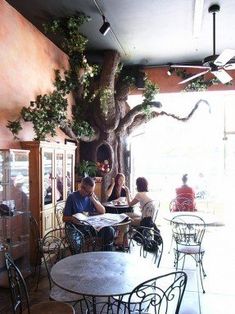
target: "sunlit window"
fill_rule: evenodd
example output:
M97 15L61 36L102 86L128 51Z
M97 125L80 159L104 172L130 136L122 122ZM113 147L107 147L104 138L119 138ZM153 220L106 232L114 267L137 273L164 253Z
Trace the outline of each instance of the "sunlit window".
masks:
M224 199L228 192L227 184L229 175L227 169L230 166L229 174L235 171L235 162L231 163L231 159L234 160L235 156L235 135L233 140L228 132L235 133L235 125L231 123L235 116L235 93L229 92L208 92L206 93L191 93L163 94L157 95L156 100L161 101L163 106L159 109L176 115L182 117L187 116L199 99L204 99L209 102L209 106L204 103L200 103L199 107L190 120L186 122L181 122L166 116L160 116L143 125L133 133L129 140L131 152L131 187L133 194L135 191L135 181L138 176L144 176L148 179L151 190L163 203L167 204L175 195L175 189L182 184L181 178L183 174L188 174L188 184L193 187L197 195L198 203L207 210L211 210L211 202L213 202L213 212L216 204L220 211L224 205ZM142 102L140 96L132 96L127 100L132 107Z

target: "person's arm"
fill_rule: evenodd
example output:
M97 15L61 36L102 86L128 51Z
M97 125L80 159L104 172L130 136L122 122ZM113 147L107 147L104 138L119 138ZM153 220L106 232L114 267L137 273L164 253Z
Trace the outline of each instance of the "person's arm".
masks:
M96 212L100 214L104 214L105 212L105 208L100 202L94 193L90 196L90 199L95 208Z
M113 191L113 189L115 185L115 180L116 179L112 178L112 182L110 186L108 188L106 192L106 198L108 199L111 195Z
M126 194L127 202L129 206L133 206L137 204L139 201L139 200L134 197L131 201L131 198L130 191L128 187L126 186L124 186L124 188L126 192Z

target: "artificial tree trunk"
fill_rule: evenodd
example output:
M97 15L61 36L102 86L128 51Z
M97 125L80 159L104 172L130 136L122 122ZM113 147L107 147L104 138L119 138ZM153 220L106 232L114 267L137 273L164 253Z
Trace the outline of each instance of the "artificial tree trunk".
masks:
M124 173L128 180L128 175L129 171L128 166L126 140L133 130L142 124L147 122L152 119L162 115L172 116L171 117L180 121L187 121L197 109L200 103L204 102L208 105L208 101L202 100L198 101L188 116L182 118L159 110L161 103L157 102L148 103L148 113L146 110L146 104L140 104L131 109L128 105L127 100L130 88L130 85L118 79L117 73L117 69L120 61L120 57L117 51L106 51L104 54L104 59L102 67L102 71L98 82L96 81L90 88L91 95L98 91L97 95L89 105L89 109L86 115L86 119L96 131L96 135L92 140L85 138L81 138L80 146L81 160L91 160L97 162L108 160L111 167L109 172L103 176L103 200L104 198L104 192L111 182L111 178L115 176L118 172ZM107 98L105 111L102 106L100 92L107 89L111 92ZM78 99L82 94L80 90L77 94ZM64 131L71 136L72 132L68 132L64 127Z

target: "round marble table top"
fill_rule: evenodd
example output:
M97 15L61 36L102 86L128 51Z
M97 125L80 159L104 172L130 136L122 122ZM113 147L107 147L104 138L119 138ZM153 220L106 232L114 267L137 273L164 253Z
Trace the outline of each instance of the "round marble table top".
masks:
M169 272L164 269L159 268L151 261L133 254L116 252L88 252L70 256L61 260L52 267L51 273L51 277L54 283L65 290L83 295L92 296L114 296L128 294L139 284L158 275Z

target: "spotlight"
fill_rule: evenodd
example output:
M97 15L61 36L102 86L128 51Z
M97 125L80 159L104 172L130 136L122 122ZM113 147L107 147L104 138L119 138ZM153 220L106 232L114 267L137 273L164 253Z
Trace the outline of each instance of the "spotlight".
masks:
M106 19L104 15L102 15L103 20L103 24L100 28L99 30L102 35L105 36L108 32L110 29L110 23L106 21Z
M175 70L176 69L174 69L170 67L167 72L167 75L170 76L172 75Z

